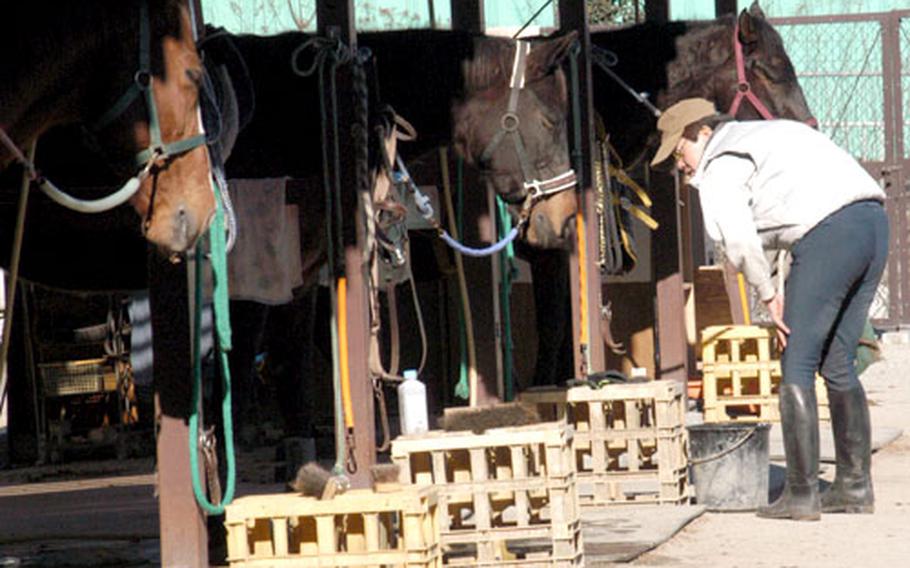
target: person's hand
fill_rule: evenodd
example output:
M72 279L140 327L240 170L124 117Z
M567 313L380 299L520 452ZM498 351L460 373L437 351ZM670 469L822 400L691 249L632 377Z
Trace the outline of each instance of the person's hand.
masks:
M765 304L777 329L777 336L782 349L786 347L787 343L787 337L790 333L790 329L783 320L784 308L784 298L780 293L776 293L770 300L765 301Z

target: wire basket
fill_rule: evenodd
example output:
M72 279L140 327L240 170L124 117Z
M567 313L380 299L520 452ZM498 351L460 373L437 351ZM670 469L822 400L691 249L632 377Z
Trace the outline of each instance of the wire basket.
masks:
M113 391L117 391L117 376L113 364L104 358L38 364L45 396L63 396L81 394L92 394Z

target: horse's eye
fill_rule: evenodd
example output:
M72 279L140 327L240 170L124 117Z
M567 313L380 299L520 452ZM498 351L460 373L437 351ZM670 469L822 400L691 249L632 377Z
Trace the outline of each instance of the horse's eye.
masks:
M546 129L551 130L555 127L555 121L551 119L545 114L541 114L541 122Z
M189 68L185 70L187 78L197 87L200 87L202 83L202 69Z
M789 81L795 81L795 73L790 65L788 65L788 61L777 57L772 57L768 62L757 60L753 61L752 68L756 74L773 83L785 83Z

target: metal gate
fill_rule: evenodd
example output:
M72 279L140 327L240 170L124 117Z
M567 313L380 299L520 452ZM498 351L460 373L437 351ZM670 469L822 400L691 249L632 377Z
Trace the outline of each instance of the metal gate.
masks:
M891 239L888 265L870 314L877 327L910 326L910 180L910 9L883 13L830 16L777 18L771 20L782 37L810 106L818 120L820 129L853 154L882 185L887 195L886 205L891 225Z

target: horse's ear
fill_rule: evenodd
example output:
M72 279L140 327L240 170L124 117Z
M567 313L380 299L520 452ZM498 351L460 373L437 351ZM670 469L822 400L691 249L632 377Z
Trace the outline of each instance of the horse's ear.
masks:
M539 43L535 43L528 56L527 75L528 80L539 79L554 71L568 54L577 40L577 31L572 31L561 36L545 40Z
M759 33L756 25L754 21L756 17L748 11L744 9L738 16L739 34L739 41L744 45L755 44L759 39ZM752 7L756 7L754 3Z
M754 0L749 9L749 13L755 18L767 19L766 18L765 14L759 4L758 0Z

